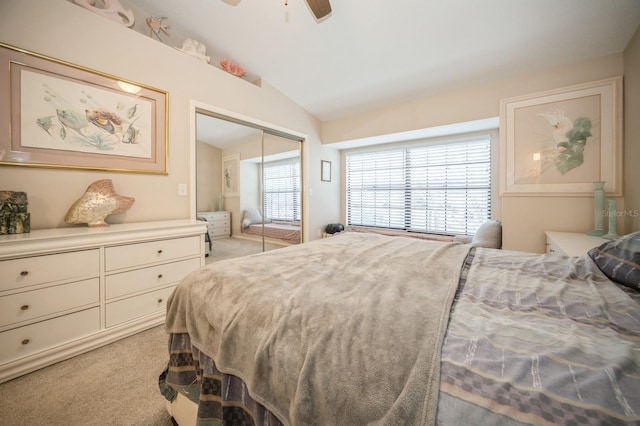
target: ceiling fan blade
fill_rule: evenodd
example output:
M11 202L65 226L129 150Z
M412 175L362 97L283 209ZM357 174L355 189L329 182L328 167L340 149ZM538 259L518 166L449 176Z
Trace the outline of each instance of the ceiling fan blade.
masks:
M317 19L321 19L331 13L332 9L329 0L307 0L307 3L311 9L316 18Z

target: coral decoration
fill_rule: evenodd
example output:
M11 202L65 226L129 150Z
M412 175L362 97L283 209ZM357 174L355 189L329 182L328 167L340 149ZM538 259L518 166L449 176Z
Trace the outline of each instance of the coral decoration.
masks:
M229 73L239 77L244 77L246 73L244 69L237 64L232 63L229 59L224 59L220 61L220 64L223 70Z

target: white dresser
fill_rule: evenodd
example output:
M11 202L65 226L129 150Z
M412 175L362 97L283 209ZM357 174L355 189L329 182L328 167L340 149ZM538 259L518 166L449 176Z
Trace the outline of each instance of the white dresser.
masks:
M546 253L553 253L568 256L579 256L586 253L592 248L596 247L608 241L610 241L603 238L579 233L560 232L546 231Z
M0 235L0 383L162 323L164 319L167 299L179 281L188 273L204 265L203 239L207 228L203 222L186 220L114 225L103 228L76 227L34 231L26 234Z
M231 236L231 223L230 212L226 211L218 211L214 212L198 212L196 217L201 217L207 221L207 229L210 239L223 238Z

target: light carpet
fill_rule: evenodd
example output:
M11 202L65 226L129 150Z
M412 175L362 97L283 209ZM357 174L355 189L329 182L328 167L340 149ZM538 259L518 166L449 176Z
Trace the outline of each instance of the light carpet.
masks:
M263 242L254 240L231 237L229 238L214 239L212 242L212 252L210 252L206 259L206 264L228 259L233 258L240 257L252 254L263 252ZM265 241L264 249L267 251L282 248L284 245L273 244Z
M68 426L83 425L126 425L165 426L172 425L164 400L158 389L158 377L168 360L167 339L163 326L159 326L15 379L0 385L0 425L64 425Z

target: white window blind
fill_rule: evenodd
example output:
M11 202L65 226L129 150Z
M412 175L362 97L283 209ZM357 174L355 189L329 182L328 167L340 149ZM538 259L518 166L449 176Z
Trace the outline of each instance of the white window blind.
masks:
M491 145L489 135L469 140L457 141L351 153L346 154L347 224L354 226L365 226L444 234L473 234L480 225L490 217L491 207Z
M301 189L300 162L297 158L265 163L263 166L263 189L264 215L265 219L288 221L300 221L300 195Z

